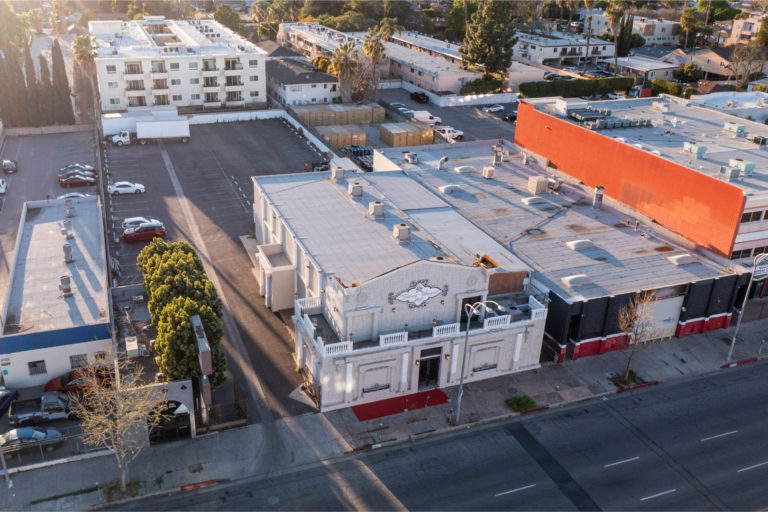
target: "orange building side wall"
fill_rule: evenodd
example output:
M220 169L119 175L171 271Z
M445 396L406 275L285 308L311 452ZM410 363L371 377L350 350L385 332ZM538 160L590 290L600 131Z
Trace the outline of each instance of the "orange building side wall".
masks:
M604 186L606 195L639 211L669 229L707 249L725 256L730 256L745 202L744 194L739 188L593 131L536 110L534 105L522 101L519 106L514 140L519 145L549 159L552 166L578 179L590 187Z

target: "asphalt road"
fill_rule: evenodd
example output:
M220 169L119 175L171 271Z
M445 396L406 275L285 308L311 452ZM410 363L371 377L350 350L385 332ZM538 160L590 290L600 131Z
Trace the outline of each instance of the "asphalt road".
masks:
M489 510L756 510L768 507L768 437L765 433L768 422L768 397L764 386L768 360L686 381L647 389L512 420L339 459L264 478L253 478L191 492L148 499L114 508L122 510L330 510L342 509Z

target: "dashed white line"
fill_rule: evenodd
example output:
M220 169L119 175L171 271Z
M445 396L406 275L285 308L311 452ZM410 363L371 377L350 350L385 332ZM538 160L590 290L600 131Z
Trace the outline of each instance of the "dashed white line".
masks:
M668 494L675 492L676 492L676 489L669 489L671 490L664 491L650 496L646 496L646 497L640 499L640 501L645 501L651 499Z
M709 437L703 438L699 441L703 442L714 439L734 434L738 432L738 430L735 430L727 432L721 434L715 435Z
M639 455L635 457L611 463L604 465L604 468L606 468L618 465L625 463L634 461L639 459Z
M760 463L747 467L737 470L737 473L739 473L753 469L766 465L768 465L768 460L764 462Z
M513 493L527 489L532 488L536 486L536 484L531 484L526 486L503 492L495 494L494 496L497 497Z

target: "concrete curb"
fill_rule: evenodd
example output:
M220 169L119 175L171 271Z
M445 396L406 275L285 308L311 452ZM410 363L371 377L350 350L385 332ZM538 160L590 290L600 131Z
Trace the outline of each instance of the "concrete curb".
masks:
M747 359L733 362L725 364L721 366L720 365L720 369L732 368L738 366L755 362L759 361L758 357L754 357Z
M77 461L112 455L112 453L106 450L102 450L97 452L92 452L80 455L69 457L23 466L11 468L8 468L8 473L9 475L27 471L30 471L54 466Z

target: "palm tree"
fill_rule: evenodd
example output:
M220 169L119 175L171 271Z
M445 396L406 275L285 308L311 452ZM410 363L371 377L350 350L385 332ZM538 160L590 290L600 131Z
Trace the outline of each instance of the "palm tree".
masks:
M586 74L589 56L590 42L591 34L592 30L591 26L592 18L592 11L594 0L583 0L585 8L587 11L587 20L585 28L586 33L586 37L585 58L583 68L583 73Z
M378 26L378 31L383 41L389 41L392 37L392 36L405 30L403 26L397 24L398 21L397 18L389 17L383 17Z
M688 7L683 10L682 14L680 19L681 27L685 32L685 39L684 43L683 50L687 49L688 40L690 31L695 28L696 22L696 9Z
M377 66L384 55L385 47L382 41L382 37L381 30L375 27L371 27L367 33L363 45L363 53L369 57L371 66L372 98L375 101L378 89L378 75Z
M343 102L351 102L351 81L358 65L358 52L353 42L349 41L339 45L332 53L331 58L330 72L336 75L339 81L341 95Z
M617 63L618 57L618 36L620 29L621 21L624 15L627 5L626 0L610 0L609 7L604 11L610 23L610 29L614 39L614 72L618 74L618 67Z
M54 0L52 6L54 12L51 19L51 25L53 33L59 33L64 31L66 27L62 26L66 23L66 17L70 12L67 0Z
M72 45L72 48L75 60L77 62L85 67L89 66L93 61L96 54L95 46L93 37L89 35L82 35L74 38Z

